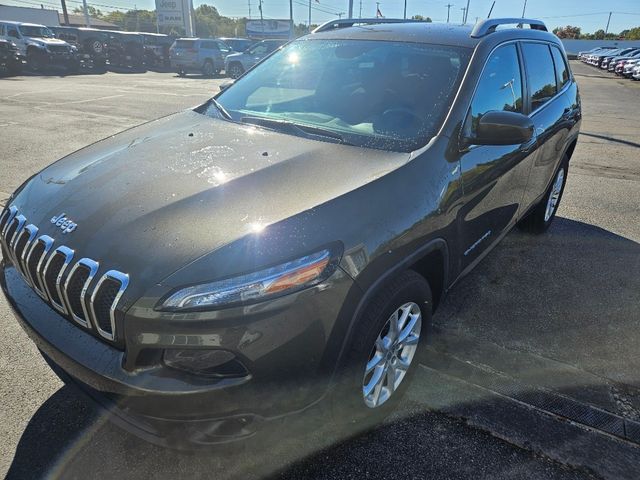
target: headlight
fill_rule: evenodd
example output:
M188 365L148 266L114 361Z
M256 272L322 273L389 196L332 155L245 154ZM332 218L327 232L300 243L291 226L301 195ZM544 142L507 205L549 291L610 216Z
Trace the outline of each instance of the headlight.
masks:
M215 308L234 304L260 301L277 296L294 292L320 283L328 278L336 269L339 259L335 252L329 249L324 250L269 268L252 273L219 281L187 287L180 290L168 297L161 306L161 310L200 309Z

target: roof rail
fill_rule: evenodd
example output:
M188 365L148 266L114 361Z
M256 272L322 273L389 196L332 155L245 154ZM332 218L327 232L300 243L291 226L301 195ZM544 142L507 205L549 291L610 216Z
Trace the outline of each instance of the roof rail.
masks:
M479 38L495 31L498 26L500 25L517 24L519 29L525 24L529 25L531 29L543 31L548 31L546 25L540 20L521 18L491 18L482 20L475 25L470 36L473 38Z
M356 25L367 25L391 23L416 23L425 22L421 20L405 19L377 18L348 18L346 19L337 19L328 21L320 25L311 32L314 33L318 33L343 28L347 28Z

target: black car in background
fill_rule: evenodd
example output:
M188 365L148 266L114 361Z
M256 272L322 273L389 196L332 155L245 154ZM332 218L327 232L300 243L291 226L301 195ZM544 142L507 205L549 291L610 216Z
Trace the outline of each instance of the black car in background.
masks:
M68 43L75 46L78 51L78 58L81 64L86 67L102 70L106 69L109 34L103 30L88 28L83 28L60 26L49 27L59 39L64 40Z
M147 68L170 67L169 49L175 40L175 38L164 34L150 33L141 33L143 38L144 52L144 58Z
M18 75L26 65L26 57L20 53L16 45L11 41L0 39L0 75Z
M145 57L144 38L142 34L133 32L129 32L107 31L108 35L107 51L109 63L111 66L141 71L145 71Z

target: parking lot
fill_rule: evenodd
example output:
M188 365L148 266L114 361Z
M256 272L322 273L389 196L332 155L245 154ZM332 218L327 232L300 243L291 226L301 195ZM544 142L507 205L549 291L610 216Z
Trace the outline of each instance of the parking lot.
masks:
M479 478L484 474L494 478L636 478L640 455L640 299L640 116L640 82L618 79L576 62L571 62L582 93L584 121L558 217L547 235L533 237L514 231L480 265L453 289L435 316L437 326L427 358L402 410L375 432L344 440L345 429L327 429L322 416L301 426L308 431L302 443L294 433L259 455L183 454L148 445L110 425L91 403L55 377L13 318L3 297L0 302L0 435L0 472L13 478L42 477L86 478L89 471L92 477L166 478L178 475L222 478L249 477L278 472L285 477L340 478L394 476L385 469L384 455L399 455L407 461L406 477ZM20 76L0 80L1 143L0 170L0 205L28 176L74 150L135 125L200 103L217 91L224 78L180 77L172 73L108 73L102 75L52 76ZM338 447L317 452L339 440L346 441ZM296 460L302 460L290 470L285 469Z

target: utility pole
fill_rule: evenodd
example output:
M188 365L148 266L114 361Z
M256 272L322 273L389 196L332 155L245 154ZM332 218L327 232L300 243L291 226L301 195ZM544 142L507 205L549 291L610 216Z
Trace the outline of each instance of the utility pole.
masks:
M464 25L465 21L466 13L466 8L464 7L461 8L462 12L462 22Z
M378 18L378 12L380 12L381 13L379 8L380 2L376 2L376 13L375 18Z
M362 0L360 0L359 5L359 17L361 20L362 16Z
M85 23L86 27L90 27L91 25L87 4L86 0L83 0L83 8L85 20Z
M309 34L311 31L311 27L312 9L312 5L311 1L313 0L309 0L308 9L308 30Z
M468 15L469 11L469 8L470 0L467 0L467 2L464 14L464 24L468 23L467 22Z
M67 9L66 4L66 0L61 0L61 4L63 12L64 22L65 25L69 26L69 21Z
M450 8L455 5L451 4L448 4L446 5L447 9L447 23L449 23L450 19Z
M605 37L608 32L609 27L610 23L611 15L612 17L612 12L609 12L608 19L605 31Z
M262 35L264 38L264 28L263 17L262 0L259 0L259 7L261 25Z
M407 17L407 0L404 0L404 17L402 18L406 19Z
M522 18L524 18L525 17L525 13L527 4L527 0L524 0L524 4L522 14Z
M349 0L348 13L348 18L353 18L353 1L355 0Z
M487 16L487 18L490 18L492 12L496 2L494 1L496 0L494 0Z
M290 39L294 39L294 31L295 27L294 25L293 6L293 0L289 0L289 4L290 22Z
M251 0L248 0L248 18L251 19Z
M136 31L140 31L139 20L139 12L137 8L137 5L134 4L134 8L136 16Z

